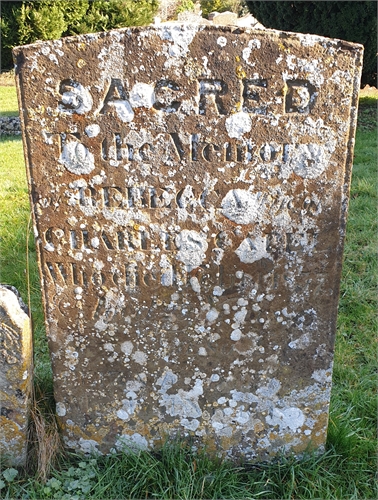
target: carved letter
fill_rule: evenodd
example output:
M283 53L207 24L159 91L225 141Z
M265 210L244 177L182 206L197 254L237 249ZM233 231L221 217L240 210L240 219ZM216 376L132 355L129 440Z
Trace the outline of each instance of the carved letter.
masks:
M251 113L262 114L266 114L266 105L259 106L260 98L260 94L262 91L262 89L266 89L267 85L267 80L263 79L243 79L243 95L242 93L243 100L243 111Z
M62 96L62 98L59 104L59 109L65 113L74 114L84 114L92 109L93 102L92 98L87 88L83 87L80 83L70 79L66 79L68 80L63 80L60 84L59 91Z
M134 117L134 113L131 105L129 101L125 90L120 79L112 78L107 94L105 98L103 108L100 110L100 114L106 114L111 111L115 111L116 115L125 123L132 121Z
M156 100L153 106L156 110L162 111L168 113L174 113L179 109L181 102L175 100L174 92L176 92L179 90L179 86L173 81L167 80L160 80L155 87L155 96Z
M316 93L315 92L315 87L308 82L304 80L287 80L286 83L285 110L286 113L291 113L295 112L304 114L308 114L313 106L314 105Z
M220 96L226 95L228 89L226 83L221 80L202 79L204 80L199 80L199 92L200 96L199 107L199 114L206 114L210 112L222 115L226 115L226 111L224 105Z

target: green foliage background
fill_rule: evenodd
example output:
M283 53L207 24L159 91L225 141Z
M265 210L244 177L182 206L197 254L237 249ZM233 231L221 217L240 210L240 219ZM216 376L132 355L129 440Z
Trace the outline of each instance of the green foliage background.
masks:
M2 35L1 56L1 70L10 69L13 65L11 50L14 46L32 43L38 40L56 39L64 36L103 31L121 27L151 24L159 4L158 0L25 0L23 1L1 1L1 17L0 26Z
M362 74L362 83L377 86L377 1L252 1L247 0L246 3L250 11L265 27L282 30L316 34L363 44L365 48L364 59L364 66Z

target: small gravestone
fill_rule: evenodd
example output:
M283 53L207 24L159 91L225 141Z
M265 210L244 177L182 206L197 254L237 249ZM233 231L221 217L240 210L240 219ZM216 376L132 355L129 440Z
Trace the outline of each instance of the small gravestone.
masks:
M31 328L30 318L25 311L25 306L14 291L8 287L0 285L0 403L1 407L0 424L0 456L10 465L26 465L28 417L33 367Z
M363 47L355 44L308 35L230 27L170 24L79 36L15 49L15 60L24 138L54 379L58 414L67 446L76 450L108 452L126 445L151 447L178 432L229 456L264 459L283 449L300 453L310 444L321 449L326 438L339 284Z
M212 12L208 15L208 19L214 23L214 25L229 25L233 24L236 25L238 17L237 14L229 11L228 11L220 13L216 12Z

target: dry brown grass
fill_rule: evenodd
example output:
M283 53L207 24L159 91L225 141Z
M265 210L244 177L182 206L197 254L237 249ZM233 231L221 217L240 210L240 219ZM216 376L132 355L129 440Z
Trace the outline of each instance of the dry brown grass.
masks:
M8 87L11 86L15 86L15 77L14 70L9 71L0 73L0 86L4 86Z
M61 458L64 452L58 424L51 403L51 399L46 396L42 397L38 390L38 396L34 395L34 401L31 408L30 415L29 444L28 462L27 467L30 472L34 473L39 480L45 482L49 476L51 470L57 463L58 458Z

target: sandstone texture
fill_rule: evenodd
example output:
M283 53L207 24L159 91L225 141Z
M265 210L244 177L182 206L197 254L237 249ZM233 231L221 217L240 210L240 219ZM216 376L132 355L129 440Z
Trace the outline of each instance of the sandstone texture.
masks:
M363 47L351 43L314 36L237 27L169 24L86 35L21 47L14 50L25 149L34 218L58 413L67 448L104 453L127 446L152 447L177 433L226 456L266 459L283 449L299 453L311 444L321 450L326 438L339 284Z
M32 355L31 325L29 316L25 313L25 307L13 290L0 285L0 403L1 407L0 418L0 455L8 465L25 465L27 448L28 413L33 370Z

